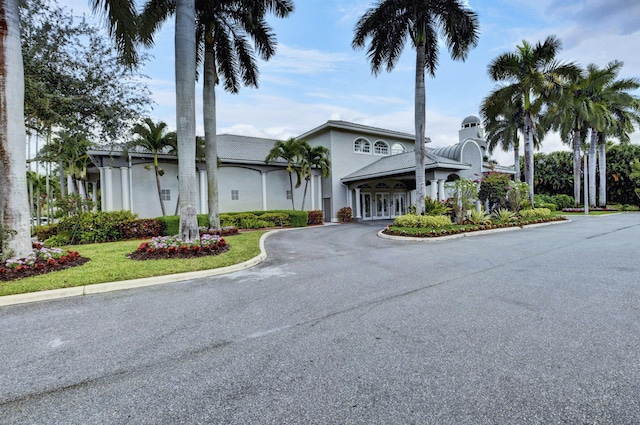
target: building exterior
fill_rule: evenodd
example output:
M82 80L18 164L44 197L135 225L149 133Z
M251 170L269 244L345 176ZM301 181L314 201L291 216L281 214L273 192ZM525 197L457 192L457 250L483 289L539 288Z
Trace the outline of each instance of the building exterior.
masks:
M329 121L297 137L314 146L321 145L329 149L331 164L330 176L323 179L318 171L314 171L306 189L305 210L323 210L325 221L338 221L337 214L342 207L351 207L356 220L389 219L405 213L416 198L414 135L341 121ZM292 197L296 208L300 210L305 190L305 181L291 192L285 162L281 160L267 163L263 161L276 140L233 135L218 135L219 170L218 175L219 203L221 212L292 209ZM153 163L153 154L140 152L89 150L93 166L88 171L89 193L104 211L130 210L142 217L155 217L161 215L155 174L149 166ZM488 170L483 162L486 146L479 118L471 116L464 119L459 134L459 143L445 148L427 149L426 180L426 194L432 198L444 199L448 198L445 183L462 177L476 179ZM177 212L178 199L177 158L171 155L161 155L159 161L164 173L161 179L161 191L167 215L172 215ZM199 202L197 206L198 213L207 213L207 177L204 163L198 162L197 166Z

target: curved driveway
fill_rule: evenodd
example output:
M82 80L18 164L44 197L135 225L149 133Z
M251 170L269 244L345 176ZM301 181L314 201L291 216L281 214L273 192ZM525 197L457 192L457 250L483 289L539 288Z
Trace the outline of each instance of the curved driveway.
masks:
M279 232L267 238L268 259L257 267L228 275L126 291L0 308L0 424L443 424L638 424L640 419L640 214L623 215L573 218L571 223L438 242L393 241L376 237L377 227L370 225L338 225Z

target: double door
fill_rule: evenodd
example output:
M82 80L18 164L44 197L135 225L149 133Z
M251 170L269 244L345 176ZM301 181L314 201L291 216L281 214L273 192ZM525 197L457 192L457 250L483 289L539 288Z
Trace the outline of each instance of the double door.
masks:
M389 219L406 213L406 201L407 197L406 193L395 193L378 192L374 193L361 193L362 216L364 220Z

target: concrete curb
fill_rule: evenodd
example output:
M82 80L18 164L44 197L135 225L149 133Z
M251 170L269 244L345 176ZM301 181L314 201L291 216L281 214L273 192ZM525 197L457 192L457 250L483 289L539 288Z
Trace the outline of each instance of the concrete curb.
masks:
M272 234L286 229L276 229L263 234L259 240L260 254L253 258L244 262L230 266L220 268L175 274L113 282L95 284L29 293L13 295L9 295L0 297L0 307L5 306L70 297L102 293L170 283L183 281L226 274L246 269L254 266L266 260L267 254L264 245L265 239Z
M385 239L421 242L437 242L468 237L478 236L495 233L519 230L527 228L532 228L572 222L568 218L567 220L547 222L545 223L539 223L522 226L517 226L505 228L484 230L437 237L420 237L400 236L388 235L383 233L384 229L378 232L378 237Z

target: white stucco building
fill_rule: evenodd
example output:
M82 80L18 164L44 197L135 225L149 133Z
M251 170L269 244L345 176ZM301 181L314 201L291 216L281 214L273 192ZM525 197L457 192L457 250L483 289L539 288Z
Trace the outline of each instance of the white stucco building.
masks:
M406 213L408 206L415 202L415 174L414 135L341 121L329 121L297 137L314 146L321 145L329 149L331 164L330 176L324 179L315 172L308 186L305 210L323 210L325 221L338 221L337 213L340 208L348 206L352 208L354 217L359 220L387 219ZM280 161L265 163L264 159L276 140L224 134L218 136L219 173L219 194L220 212L290 209L293 195L296 209L301 209L304 184L290 192L286 163ZM130 151L129 156L119 151L89 150L93 165L89 170L90 195L104 211L130 210L142 217L156 217L161 215L154 171L147 168L153 163L151 154ZM483 162L486 146L479 118L471 116L464 119L459 130L459 144L434 150L427 147L426 180L426 195L438 199L447 199L445 183L461 177L477 179L487 170ZM160 165L165 172L161 179L162 196L168 216L175 214L178 200L177 157L161 154ZM197 207L199 213L207 213L207 178L204 164L197 163L199 201Z

